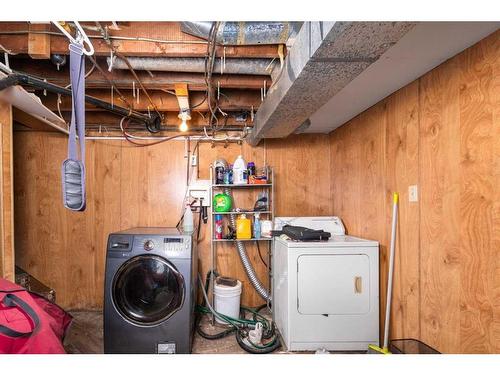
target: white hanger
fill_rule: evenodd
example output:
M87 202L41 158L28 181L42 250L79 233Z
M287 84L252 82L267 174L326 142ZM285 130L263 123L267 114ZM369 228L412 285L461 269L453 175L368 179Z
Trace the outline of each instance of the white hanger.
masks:
M88 46L88 50L82 48L84 54L91 57L94 53L94 48L91 42L81 26L78 21L73 21L77 29L76 39L70 34L66 30L58 21L52 21L55 26L69 39L71 43L81 44L83 47L85 42Z

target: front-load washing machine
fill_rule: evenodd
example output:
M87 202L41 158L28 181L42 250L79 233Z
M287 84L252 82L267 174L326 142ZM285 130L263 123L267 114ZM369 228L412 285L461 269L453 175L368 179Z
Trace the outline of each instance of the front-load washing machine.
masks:
M192 234L185 234L175 228L135 228L110 234L108 240L106 259L104 314L104 353L190 353L194 329L194 311L196 292L197 258L196 249Z

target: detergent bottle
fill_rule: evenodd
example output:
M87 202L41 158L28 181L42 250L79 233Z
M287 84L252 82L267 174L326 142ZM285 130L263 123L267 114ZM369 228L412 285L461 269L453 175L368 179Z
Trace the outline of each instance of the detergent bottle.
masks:
M251 221L244 213L237 218L236 223L236 238L239 239L251 239L252 237L251 225Z
M243 159L241 155L239 155L235 161L233 167L233 184L236 185L243 185L248 183L247 170L247 166L245 160Z

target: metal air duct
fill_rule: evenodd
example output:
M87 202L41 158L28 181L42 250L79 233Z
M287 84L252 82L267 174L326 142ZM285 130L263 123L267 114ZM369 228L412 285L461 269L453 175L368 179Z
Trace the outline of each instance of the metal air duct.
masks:
M201 58L139 57L128 57L128 61L134 70L162 71L177 72L184 72L201 73L205 72L205 59ZM224 74L271 75L275 66L280 63L269 59L251 59L229 58L225 60L225 66L223 70ZM120 58L116 58L113 62L113 69L128 69L126 62ZM216 59L214 68L214 72L221 72L221 64L220 59ZM111 65L111 60L108 56L107 61L108 65Z
M303 22L221 22L216 37L216 42L223 45L250 45L273 44L287 44L289 38L293 38L300 28ZM213 22L181 22L181 31L188 34L208 40L209 35Z

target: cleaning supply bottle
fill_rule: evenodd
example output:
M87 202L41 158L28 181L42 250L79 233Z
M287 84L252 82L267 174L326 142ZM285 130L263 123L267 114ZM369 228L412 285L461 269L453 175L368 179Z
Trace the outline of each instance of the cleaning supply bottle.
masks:
M194 231L193 214L191 210L191 206L187 203L186 206L183 219L183 231L186 233L191 233Z
M223 224L222 215L215 215L215 238L218 239L223 239Z
M247 184L248 180L247 175L247 168L246 163L240 154L235 161L233 167L233 184L238 185L242 185Z
M252 237L251 225L251 221L244 213L237 218L236 223L236 238L239 239L251 239Z
M232 164L229 164L229 165L224 174L224 184L229 185L227 184L232 184L232 175L233 173L232 168Z
M259 213L255 213L254 215L253 232L253 238L258 239L262 238L261 237L261 230L260 215Z

